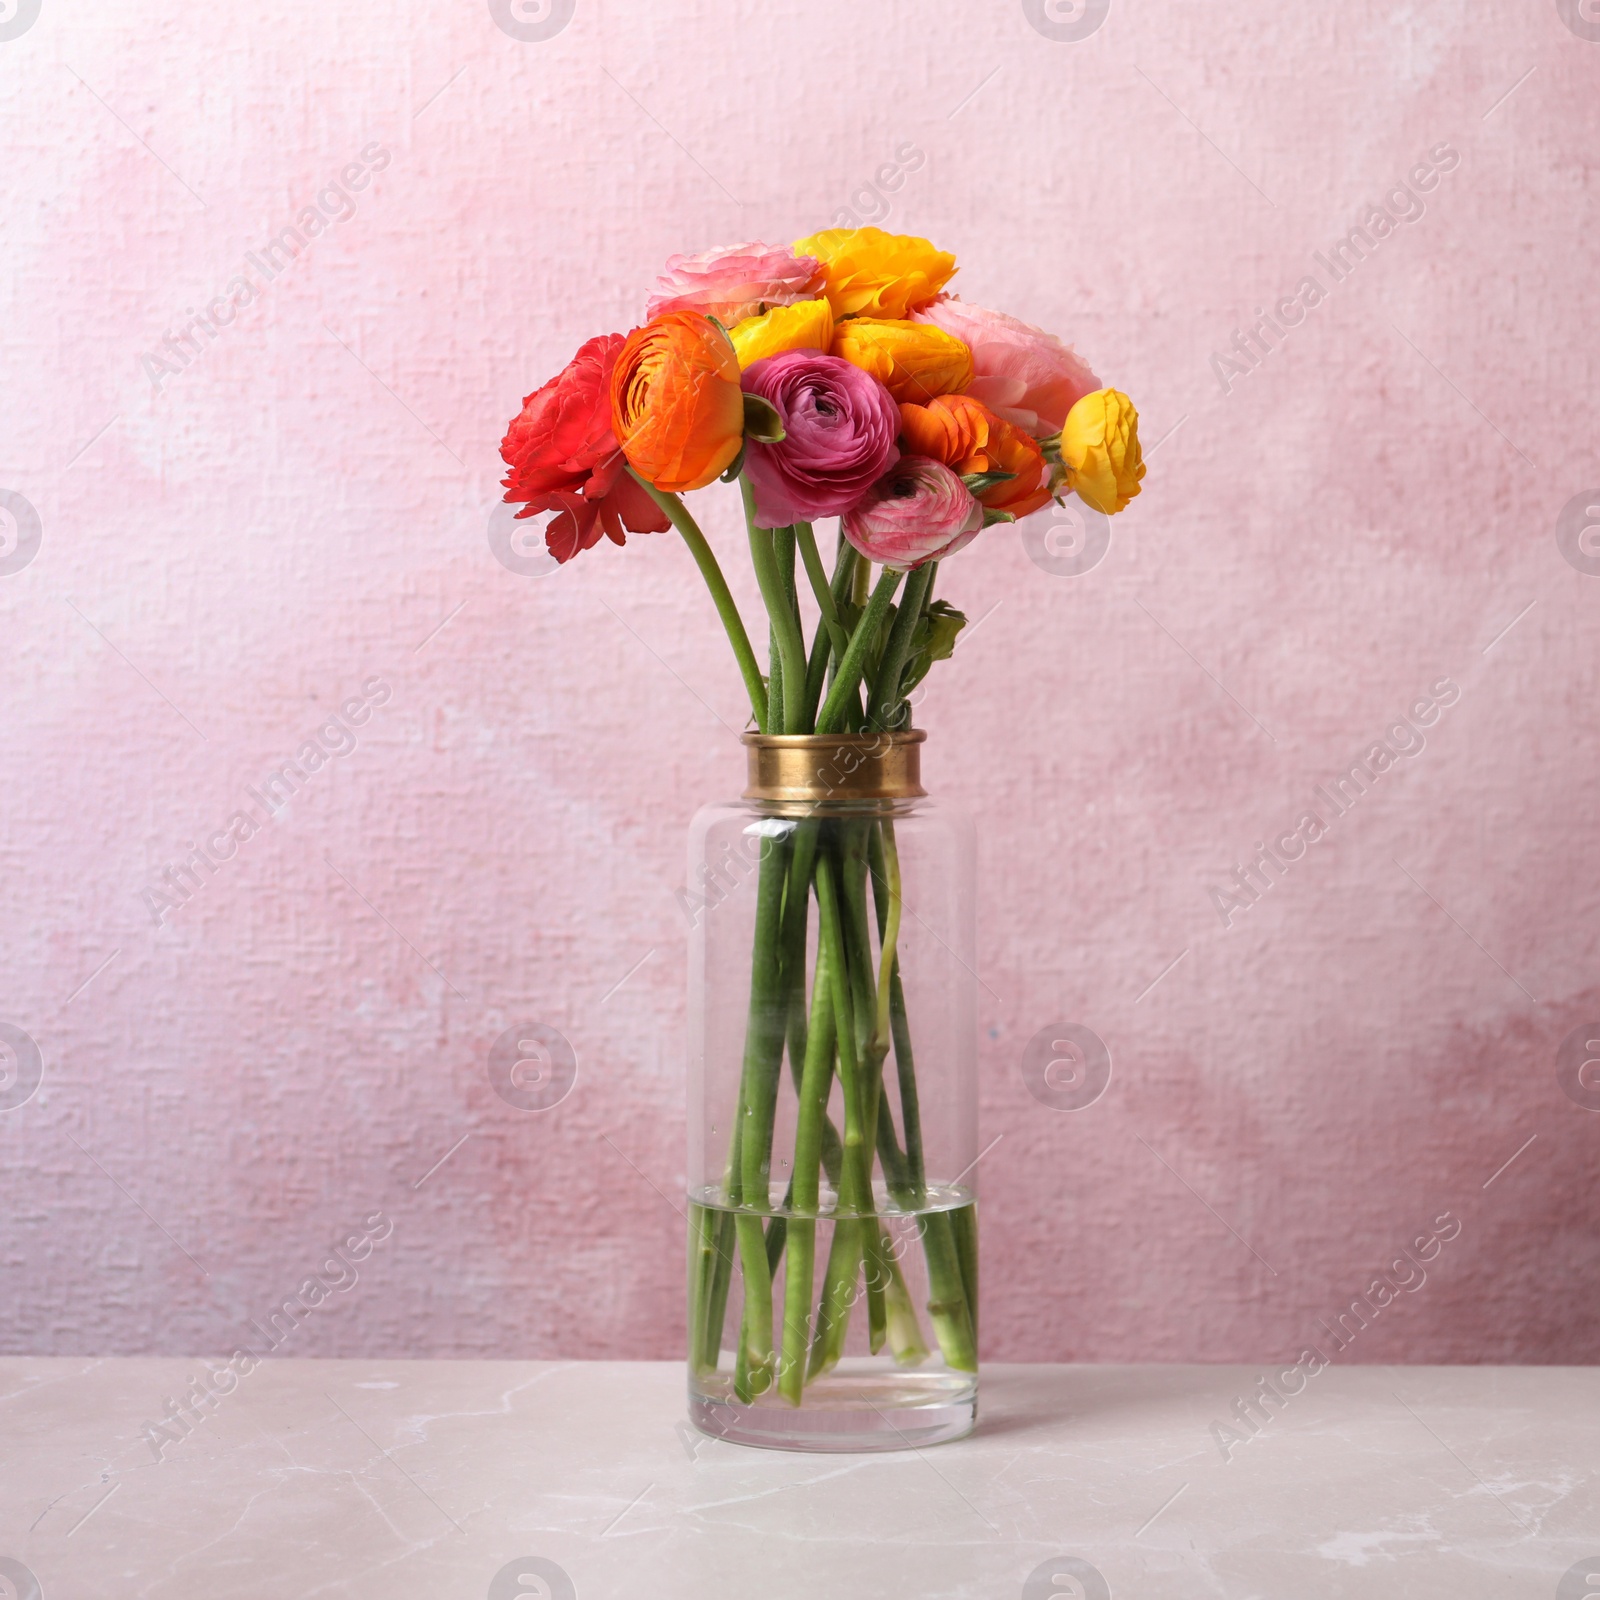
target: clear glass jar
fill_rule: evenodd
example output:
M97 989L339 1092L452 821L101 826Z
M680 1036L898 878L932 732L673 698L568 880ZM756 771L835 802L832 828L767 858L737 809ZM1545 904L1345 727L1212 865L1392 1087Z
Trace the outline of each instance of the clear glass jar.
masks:
M704 808L692 823L689 1123L689 1380L691 1420L705 1433L739 1442L802 1450L894 1450L957 1438L973 1427L977 1397L976 1050L973 829L967 815L927 800L919 780L922 731L889 734L749 736L750 785L741 801Z

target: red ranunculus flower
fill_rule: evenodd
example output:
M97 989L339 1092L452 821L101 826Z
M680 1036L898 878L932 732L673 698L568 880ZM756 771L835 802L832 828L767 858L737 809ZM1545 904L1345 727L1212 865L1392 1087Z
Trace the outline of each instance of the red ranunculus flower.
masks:
M524 400L522 412L511 422L500 451L510 470L503 483L507 503L526 503L518 518L557 510L546 531L547 550L562 564L598 542L602 531L620 546L625 543L624 529L637 533L666 531L671 524L665 514L629 473L611 422L610 379L625 336L614 333L589 339L562 372Z

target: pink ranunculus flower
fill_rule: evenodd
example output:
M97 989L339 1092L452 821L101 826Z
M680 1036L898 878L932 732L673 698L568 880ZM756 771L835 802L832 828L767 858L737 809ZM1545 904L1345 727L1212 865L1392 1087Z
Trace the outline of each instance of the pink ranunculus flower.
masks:
M883 383L853 363L815 350L798 348L755 361L743 374L742 388L772 403L784 424L785 438L768 445L747 437L744 469L752 485L758 526L777 527L843 513L857 503L899 457L900 410Z
M984 525L984 509L953 470L925 456L905 456L841 519L842 532L853 547L867 559L901 571L912 570L927 561L946 558L968 545Z
M713 316L729 328L774 306L785 306L817 296L825 279L822 264L812 256L797 256L792 249L756 243L718 247L694 254L670 256L646 308L649 320L669 311L690 310Z
M1002 313L971 306L954 296L941 296L912 315L912 321L931 323L963 340L972 350L975 376L964 393L1038 438L1059 432L1071 407L1081 397L1102 387L1099 380L1075 352L1052 334Z

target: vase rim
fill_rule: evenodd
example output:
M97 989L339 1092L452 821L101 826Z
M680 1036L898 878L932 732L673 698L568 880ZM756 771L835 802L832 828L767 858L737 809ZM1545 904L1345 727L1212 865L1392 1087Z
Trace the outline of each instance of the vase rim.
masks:
M778 735L745 732L741 737L749 755L746 799L789 806L810 806L923 798L927 792L921 784L920 753L927 734L919 728L893 732Z
M764 748L823 748L836 746L855 749L866 747L920 744L926 740L926 729L913 728L903 730L854 733L806 734L766 734L748 730L741 734L741 740L747 747Z

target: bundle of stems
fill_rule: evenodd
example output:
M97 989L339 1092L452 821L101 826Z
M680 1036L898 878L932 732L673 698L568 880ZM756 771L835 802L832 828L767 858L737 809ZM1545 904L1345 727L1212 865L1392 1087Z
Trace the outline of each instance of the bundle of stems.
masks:
M865 1294L870 1349L914 1366L930 1354L879 1202L874 1173L880 1172L887 1209L914 1217L927 1265L929 1321L947 1366L976 1371L977 1262L974 1208L929 1209L911 1031L899 964L901 874L892 816L887 806L803 817L765 840L757 880L749 1007L736 1110L719 1205L693 1208L689 1279L690 1358L696 1374L710 1375L719 1365L734 1265L742 1278L742 1309L733 1372L735 1397L747 1402L771 1391L798 1406L809 1382L831 1371L843 1354L853 1308ZM713 550L679 497L641 481L684 538L710 590L746 684L757 729L770 734L888 733L908 720L904 688L919 625L928 614L937 564L879 574L841 537L830 577L808 522L771 530L757 527L749 481L741 477L751 558L769 621L770 665L764 676ZM772 1161L785 1055L797 1108L791 1173L781 1199L774 1203ZM797 566L804 572L820 613L808 651L798 599ZM834 1223L819 1290L817 1286L817 1223ZM884 1079L892 1055L900 1110L898 1129ZM842 1105L842 1132L828 1110L836 1079ZM774 1285L781 1265L784 1296L775 1314Z

